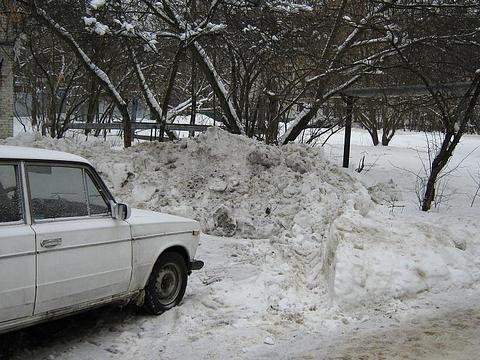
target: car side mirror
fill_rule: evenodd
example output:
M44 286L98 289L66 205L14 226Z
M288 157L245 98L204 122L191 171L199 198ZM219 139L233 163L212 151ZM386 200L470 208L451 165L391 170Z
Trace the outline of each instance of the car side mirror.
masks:
M120 220L125 220L129 218L131 214L131 210L130 208L127 204L123 203L117 203L113 201L110 201L111 207L112 218Z

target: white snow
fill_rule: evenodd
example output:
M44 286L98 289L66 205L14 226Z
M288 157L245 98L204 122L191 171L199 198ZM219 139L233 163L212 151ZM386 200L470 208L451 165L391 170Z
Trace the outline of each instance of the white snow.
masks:
M121 24L122 28L123 28L128 32L134 32L135 25L125 21Z
M284 2L280 4L270 4L272 10L281 11L288 13L295 13L311 11L314 9L310 6L302 4L293 4L290 2Z
M444 190L447 196L433 212L419 212L415 191L416 172L423 167L419 158L427 157L424 134L404 132L397 133L389 147L371 147L365 131L354 130L352 141L352 169L346 171L334 164L341 163L342 133L335 135L324 149L291 144L283 147L269 147L255 141L212 128L198 138L171 143L142 143L125 150L113 149L106 142L89 140L86 144L80 137L69 140L54 140L31 134L21 134L2 143L67 151L90 159L117 197L131 205L196 218L209 235L203 235L197 257L206 261L205 269L192 275L183 305L156 319L132 315L112 322L104 315L96 330L74 339L34 351L31 356L19 351L19 357L43 358L52 353L62 359L101 358L113 353L118 358L177 358L181 356L193 356L201 358L224 358L228 354L246 358L291 358L327 354L326 349L333 349L337 340L350 341L342 333L350 334L363 327L369 332L395 318L401 327L410 332L409 321L417 316L415 308L436 302L446 314L460 303L467 309L462 294L475 298L480 277L480 200L470 207L476 184L465 174L480 167L480 136L465 136L450 166L456 169ZM359 175L352 170L365 155L365 170ZM361 339L353 338L352 342L361 347ZM342 342L340 354L349 352Z
M95 17L83 17L84 22L86 26L90 26L94 25L97 21Z
M110 30L108 26L108 25L103 24L97 21L97 22L94 23L93 31L99 35L102 36L111 31Z
M106 5L106 0L90 0L90 5L93 9L97 10L101 8Z

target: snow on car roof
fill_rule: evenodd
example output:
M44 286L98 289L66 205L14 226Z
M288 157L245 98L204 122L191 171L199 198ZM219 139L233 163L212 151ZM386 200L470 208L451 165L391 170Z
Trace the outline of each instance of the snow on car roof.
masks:
M64 152L58 151L48 150L36 148L13 146L0 145L0 159L7 159L30 160L63 161L91 164L89 161L79 156Z

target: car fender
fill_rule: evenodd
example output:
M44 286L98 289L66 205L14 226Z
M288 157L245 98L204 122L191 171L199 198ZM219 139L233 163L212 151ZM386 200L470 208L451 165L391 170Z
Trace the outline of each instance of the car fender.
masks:
M132 244L133 250L133 267L132 278L130 287L130 291L142 289L146 286L151 273L156 262L159 257L170 249L174 250L177 249L177 252L183 251L182 255L186 255L186 265L190 269L190 263L193 259L198 243L198 236L193 235L193 230L188 231L144 236L141 238L133 238Z

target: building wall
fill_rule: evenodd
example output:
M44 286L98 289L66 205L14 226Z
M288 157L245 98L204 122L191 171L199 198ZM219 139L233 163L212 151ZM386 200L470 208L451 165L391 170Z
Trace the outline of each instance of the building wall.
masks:
M0 139L13 136L13 102L14 97L13 58L13 39L12 28L10 25L8 18L8 12L4 11L3 6L0 6Z
M0 59L1 65L0 72L0 138L5 138L13 135L13 72L12 55L13 51L11 46L0 46Z

